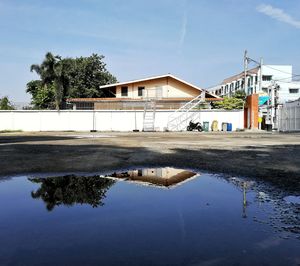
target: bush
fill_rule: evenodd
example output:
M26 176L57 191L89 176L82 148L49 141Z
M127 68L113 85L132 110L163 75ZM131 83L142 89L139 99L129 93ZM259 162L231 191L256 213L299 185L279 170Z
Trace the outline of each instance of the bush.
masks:
M230 110L239 109L243 109L245 102L246 98L246 94L242 91L238 91L231 97L227 97L226 95L222 101L212 103L212 107L215 109L221 109Z
M15 109L9 100L7 96L6 96L2 98L0 98L0 110L13 110Z

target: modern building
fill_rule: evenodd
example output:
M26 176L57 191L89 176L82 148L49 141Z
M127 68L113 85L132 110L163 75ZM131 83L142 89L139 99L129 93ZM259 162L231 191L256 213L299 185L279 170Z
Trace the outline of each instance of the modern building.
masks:
M84 109L111 110L135 110L144 109L145 105L145 102L156 101L156 109L177 109L193 99L203 93L207 102L218 100L220 100L219 97L196 86L190 83L178 78L170 74L158 76L124 82L122 82L100 86L100 90L102 90L104 96L101 98L76 98L68 99L67 102L72 105L73 109L81 110Z
M248 95L258 95L258 110L257 114L260 118L258 120L260 124L259 127L262 129L278 129L278 107L284 103L298 99L300 96L300 81L293 79L296 77L300 78L300 76L294 75L292 69L292 65L262 65L246 71L246 87L244 83L245 77L245 72L242 72L236 75L230 77L223 80L221 84L208 89L207 90L221 97L229 97L238 91L244 91ZM249 128L254 122L249 120L250 114L249 113L245 118L246 123L244 127ZM247 102L245 107L247 110ZM249 111L252 108L248 108Z
M297 75L293 75L292 69L292 65L262 65L261 70L258 66L247 71L246 86L244 86L244 71L238 74L225 79L224 79L220 85L207 89L210 92L222 97L226 96L230 96L239 90L243 90L248 95L254 94L258 94L261 96L269 96L269 88L273 86L278 85L278 94L277 92L278 100L277 98L279 104L283 104L285 102L295 100L300 97L300 81L295 81L294 78Z

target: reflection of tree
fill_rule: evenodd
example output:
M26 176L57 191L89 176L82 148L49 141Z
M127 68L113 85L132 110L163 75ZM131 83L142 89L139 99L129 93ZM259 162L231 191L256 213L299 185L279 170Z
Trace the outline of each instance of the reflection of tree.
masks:
M46 206L49 211L53 210L55 206L64 205L72 206L74 204L89 204L93 207L103 206L105 204L101 201L107 196L105 195L109 188L116 182L109 179L101 178L98 176L92 176L88 177L71 175L66 175L66 176L43 178L29 178L30 181L36 183L41 183L41 186L34 192L33 190L30 195L34 198L41 198L46 204Z

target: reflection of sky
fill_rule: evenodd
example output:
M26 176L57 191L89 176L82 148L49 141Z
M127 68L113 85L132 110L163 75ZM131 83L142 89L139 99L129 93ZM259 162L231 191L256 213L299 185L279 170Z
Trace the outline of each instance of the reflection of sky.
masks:
M207 265L228 265L243 262L247 265L258 265L262 263L273 265L291 265L298 258L299 241L292 238L281 240L281 234L277 232L268 224L253 221L254 216L265 222L269 215L264 208L264 203L255 202L256 193L249 191L246 196L249 203L247 207L247 219L242 218L243 197L241 189L223 180L204 173L200 178L194 179L172 190L163 190L141 186L135 186L126 182L118 182L107 191L103 207L93 208L87 205L61 206L48 213L42 201L32 199L30 193L38 187L24 178L16 178L0 184L0 242L5 248L0 248L0 261L14 265L20 263L32 265L45 265L46 260L50 265L66 264L77 265L106 265L111 264L120 265L126 262L131 265L159 264L164 265L193 265L203 263ZM267 209L272 213L272 208Z

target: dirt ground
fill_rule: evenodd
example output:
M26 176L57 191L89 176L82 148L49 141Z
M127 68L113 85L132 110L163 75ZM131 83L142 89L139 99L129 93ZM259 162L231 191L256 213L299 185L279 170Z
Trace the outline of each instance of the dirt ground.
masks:
M300 191L300 133L289 134L248 132L214 133L185 132L179 133L164 132L144 133L131 133L99 132L94 133L86 132L50 132L28 133L22 132L18 133L0 133L0 176L19 175L37 173L101 172L143 166L171 166L181 168L190 168L205 171L260 178L270 181L280 186L285 185L291 186L295 189Z

